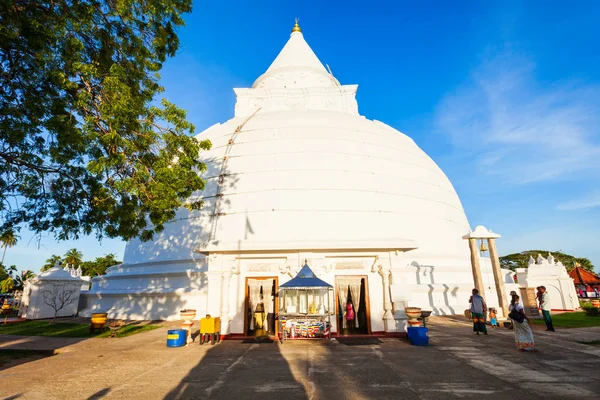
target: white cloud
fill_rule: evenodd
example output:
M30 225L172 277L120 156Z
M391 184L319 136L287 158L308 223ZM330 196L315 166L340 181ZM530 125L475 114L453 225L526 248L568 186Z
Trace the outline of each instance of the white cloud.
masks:
M596 191L585 196L571 200L571 201L561 204L556 207L559 210L576 210L587 209L591 208L600 207L600 191Z
M567 180L593 179L598 182L600 171L600 87L586 86L571 82L552 85L540 85L534 78L535 64L530 60L510 53L483 62L458 89L443 99L436 112L436 127L440 133L448 135L453 145L471 158L476 172L495 176L498 183L519 185L533 182Z

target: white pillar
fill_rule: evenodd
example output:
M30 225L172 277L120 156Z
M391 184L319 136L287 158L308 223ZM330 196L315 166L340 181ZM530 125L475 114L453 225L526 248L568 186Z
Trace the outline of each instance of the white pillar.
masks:
M232 273L229 271L227 271L222 274L222 289L221 296L222 300L220 317L221 319L221 334L225 335L229 333L230 317L229 318L230 298L230 284Z
M496 290L500 307L502 311L503 317L508 317L508 305L504 283L504 278L502 275L500 263L499 258L496 247L495 238L487 238L488 244L492 266L492 269L494 277Z
M475 238L468 238L470 251L472 271L474 280L475 288L478 289L480 295L485 298L485 287L484 287L481 273L479 257L477 246Z
M394 317L392 311L392 306L390 298L390 282L389 277L391 273L391 267L383 267L382 265L378 265L376 270L382 278L383 292L383 303L384 315L383 313L384 331L389 332L396 331L396 326Z
M207 304L206 313L214 317L219 315L221 310L222 298L222 271L208 271L206 274L208 283L207 300Z

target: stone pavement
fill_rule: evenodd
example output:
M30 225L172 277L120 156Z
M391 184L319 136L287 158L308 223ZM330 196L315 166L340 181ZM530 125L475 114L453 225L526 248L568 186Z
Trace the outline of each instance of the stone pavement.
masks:
M226 341L214 346L193 344L184 348L165 348L167 327L121 339L89 339L59 347L57 355L4 369L0 375L0 398L45 399L241 399L410 399L487 398L495 399L600 398L600 348L578 343L581 336L600 341L600 331L596 328L558 331L555 335L536 331L536 353L523 353L516 351L511 330L491 329L488 336L473 336L469 323L461 319L431 318L431 347L415 347L400 339L376 339L360 340L356 346L319 340L261 344ZM11 345L10 339L1 336L3 346Z

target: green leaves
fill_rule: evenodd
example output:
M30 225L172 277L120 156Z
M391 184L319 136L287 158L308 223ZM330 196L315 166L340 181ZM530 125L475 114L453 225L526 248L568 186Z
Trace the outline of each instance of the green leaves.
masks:
M116 265L120 263L116 258L115 254L110 254L100 257L96 257L95 261L86 261L81 265L82 271L83 276L89 276L93 277L105 274L107 268Z
M158 72L166 58L174 55L178 47L177 28L183 25L182 13L191 11L191 0L109 1L25 1L7 0L0 3L0 232L23 225L36 232L53 231L59 239L77 238L80 233L129 239L138 236L147 241L172 218L179 207L200 208L201 202L184 202L193 192L203 189L204 183L198 174L205 169L198 152L210 148L210 142L193 139L194 126L186 120L186 112L164 99L157 105L155 99L163 90L158 81Z
M48 259L46 260L45 264L41 267L40 271L43 272L53 267L58 263L62 262L62 260L61 256L57 255L53 255Z
M532 256L535 260L539 254L547 258L548 253L552 253L556 262L560 261L567 269L569 271L574 268L575 264L577 264L585 269L594 272L594 267L588 258L578 258L568 254L563 253L559 251L537 250L529 250L519 253L515 253L500 257L500 263L502 268L510 269L514 271L518 268L527 268L528 266L529 257Z
M13 291L15 286L15 284L12 277L8 277L6 278L0 282L0 291L3 293L9 293Z

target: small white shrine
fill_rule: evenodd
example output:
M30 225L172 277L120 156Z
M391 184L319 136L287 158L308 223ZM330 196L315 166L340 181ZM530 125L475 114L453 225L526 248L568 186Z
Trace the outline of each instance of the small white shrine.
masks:
M79 299L82 286L89 285L79 276L75 273L61 269L58 265L23 283L24 285L20 316L29 320L53 318L57 310L57 317L65 317L77 315Z
M518 268L516 271L517 279L519 286L526 287L535 288L539 286L545 286L550 297L550 302L552 310L574 310L580 307L577 294L573 280L568 274L565 266L559 261L555 261L554 257L549 253L547 259L538 254L537 260L530 256L528 268Z

